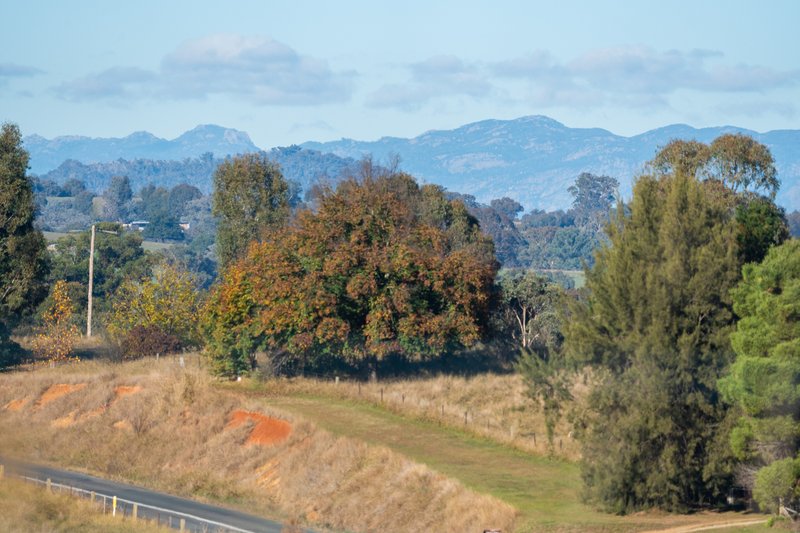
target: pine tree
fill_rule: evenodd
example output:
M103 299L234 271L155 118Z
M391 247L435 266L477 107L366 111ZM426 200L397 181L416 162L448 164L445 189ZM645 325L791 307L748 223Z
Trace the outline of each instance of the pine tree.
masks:
M737 424L731 435L731 444L734 452L744 465L741 473L756 472L754 494L764 508L776 509L781 497L787 505L800 499L800 494L795 493L799 481L800 423L797 416L800 411L800 268L800 241L792 240L771 249L762 263L745 265L742 283L733 291L734 309L741 318L731 340L737 357L729 373L721 382L720 387L725 397L740 409ZM753 481L748 475L743 481L747 486Z
M716 381L732 357L728 337L734 320L728 291L736 284L740 267L733 214L734 195L716 181L699 182L694 176L680 173L659 178L644 176L636 183L628 216L620 208L608 231L611 244L600 249L595 266L587 275L588 301L574 306L566 331L566 348L572 359L598 367L597 380L583 422L584 461L583 472L588 498L615 512L627 512L644 507L657 506L675 511L698 505L720 496L728 476L714 456L715 429L725 415L716 391Z

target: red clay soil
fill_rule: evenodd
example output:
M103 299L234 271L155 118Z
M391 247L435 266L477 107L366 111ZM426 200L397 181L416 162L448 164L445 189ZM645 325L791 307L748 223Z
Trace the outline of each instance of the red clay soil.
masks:
M11 411L18 411L24 407L28 403L28 399L17 399L11 401L4 406L5 409Z
M135 394L141 391L142 389L141 385L137 385L129 386L121 385L116 387L115 388L115 392L116 396L114 400L115 401L125 396Z
M39 399L36 404L37 407L42 407L51 402L61 397L81 390L87 386L84 382L80 384L54 384L45 391Z
M291 425L285 421L267 416L259 413L241 410L236 410L231 413L231 419L226 427L230 429L238 427L250 421L254 422L254 426L245 444L248 445L270 445L275 444L284 440L291 434Z

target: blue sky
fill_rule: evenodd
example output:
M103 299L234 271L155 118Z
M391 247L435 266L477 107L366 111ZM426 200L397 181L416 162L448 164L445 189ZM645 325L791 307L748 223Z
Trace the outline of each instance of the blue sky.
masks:
M17 122L25 134L56 135L123 136L142 129L170 139L199 124L214 123L247 131L261 148L345 137L370 140L386 135L410 137L431 129L447 129L486 118L508 119L531 114L544 114L573 127L600 127L627 136L675 122L699 127L732 124L760 131L800 128L800 1L615 1L597 2L432 1L379 2L375 1L139 1L135 2L3 0L0 11L6 24L0 38L0 120Z

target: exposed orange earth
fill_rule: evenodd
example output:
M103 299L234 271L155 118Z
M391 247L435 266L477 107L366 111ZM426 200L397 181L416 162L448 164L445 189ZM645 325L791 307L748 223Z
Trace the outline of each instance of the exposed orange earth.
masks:
M82 383L80 384L54 384L45 391L39 399L36 404L37 407L42 407L54 400L55 400L65 395L79 391L86 387L86 383Z
M14 411L18 411L28 403L28 399L17 399L11 401L4 406L6 410Z
M229 429L236 428L250 421L254 422L254 426L245 444L270 445L283 441L291 434L291 425L285 421L267 416L259 413L241 410L236 410L231 413L231 419L225 428Z
M114 388L116 394L115 401L125 396L135 394L141 391L142 387L140 385L136 385L130 386L121 385Z

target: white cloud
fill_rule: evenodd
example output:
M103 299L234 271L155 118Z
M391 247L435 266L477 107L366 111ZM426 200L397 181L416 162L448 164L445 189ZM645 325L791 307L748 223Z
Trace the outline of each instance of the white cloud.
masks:
M238 97L257 105L314 105L343 102L351 97L354 72L332 72L326 61L299 54L289 46L267 37L250 37L233 34L217 34L185 42L163 58L159 69L153 72L133 67L116 67L67 82L53 88L63 98L75 101L136 99L140 98L201 99L216 95Z
M407 111L417 110L434 99L458 96L464 96L476 99L480 99L490 95L494 88L479 65L465 64L461 59L451 55L433 56L427 60L406 65L412 76L409 82L400 84L385 84L367 97L367 104L372 107L392 107Z
M146 95L152 90L150 86L158 77L156 73L133 67L114 67L96 74L85 76L56 86L53 90L60 97L66 100L77 102L103 100L112 100L118 103L122 103L126 100L136 99Z

